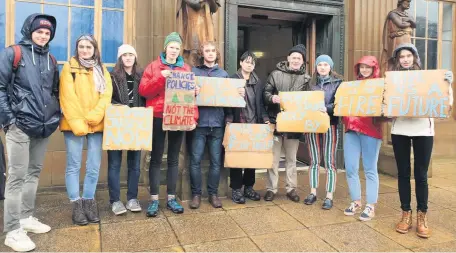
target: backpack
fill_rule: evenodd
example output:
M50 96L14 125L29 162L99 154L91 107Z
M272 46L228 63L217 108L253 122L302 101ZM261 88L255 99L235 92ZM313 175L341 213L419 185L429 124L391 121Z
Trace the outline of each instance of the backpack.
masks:
M19 67L19 64L22 58L22 54L21 47L18 45L12 45L13 53L14 57L13 60L12 69L13 71L11 81L9 86L8 87L8 91L7 91L10 102L11 104L11 100L13 96L13 90L14 82L17 71ZM53 55L49 54L49 56L54 64L56 67L57 65L57 61Z

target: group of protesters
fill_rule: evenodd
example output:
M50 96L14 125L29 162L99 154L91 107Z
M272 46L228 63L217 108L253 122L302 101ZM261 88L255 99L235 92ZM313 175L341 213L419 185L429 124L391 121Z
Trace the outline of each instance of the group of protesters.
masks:
M176 197L179 155L184 135L184 131L163 131L163 116L166 79L172 71L193 72L197 76L244 79L246 86L237 90L246 102L246 108L198 107L195 119L197 123L196 129L192 131L189 166L192 197L188 208L195 209L200 208L202 192L201 162L207 146L210 163L207 181L208 202L215 208L223 207L218 192L223 156L222 142L226 125L232 123L259 124L275 124L277 115L281 110L279 92L300 91L324 91L325 107L319 109L330 116L330 129L324 134L310 133L304 134L310 154L309 180L310 188L303 204L312 205L317 202L317 190L319 183L320 157L323 152L326 175L326 195L322 197L322 208L328 210L333 207L333 198L337 183L336 150L339 138L337 130L340 118L334 115L335 93L344 78L335 72L334 62L329 55L319 55L308 76L306 68L306 49L302 43L291 48L285 61L279 62L267 80L261 80L255 72L256 55L246 51L239 59L240 69L231 76L218 65L220 58L218 45L213 42L203 42L198 53L198 64L193 68L186 64L182 56L182 37L176 32L169 34L165 39L162 53L142 71L138 64L138 54L132 46L124 44L118 48L117 63L110 74L103 64L98 43L92 35L82 35L77 39L75 55L64 65L60 75L56 60L49 52L49 44L55 36L56 20L52 15L32 14L25 20L22 30L23 38L18 44L7 48L0 53L0 122L6 134L6 145L8 164L4 206L4 220L5 244L16 251L29 251L36 247L26 232L45 233L52 229L33 216L38 183L49 138L58 128L63 132L66 148L66 165L65 180L68 197L73 207L72 220L74 224L83 225L100 222L95 196L102 156L102 146L105 108L112 103L135 107L153 107L153 135L149 174L150 201L146 213L149 218L159 215L159 193L161 167L165 146L167 146L167 192L166 207L174 213L184 213L184 208ZM345 128L344 155L347 181L352 202L344 211L345 215L360 214L359 219L366 222L374 217L379 185L377 165L382 136L382 122L392 121L392 141L397 164L402 216L395 230L406 234L412 227L410 172L410 150L413 143L417 207L417 235L426 238L430 236L427 220L428 187L427 174L433 145L434 125L432 118L342 117ZM109 150L108 155L108 181L111 210L115 215L142 210L138 197L141 151L127 151L128 185L126 205L120 199L120 172L122 160L122 150ZM278 191L279 166L283 149L285 154L286 195L292 202L299 202L296 159L301 133L282 133L275 131L273 146L273 168L267 171L267 191L263 197L265 201L273 201ZM248 200L259 201L262 196L254 190L255 169L230 169L231 198L234 203L243 204ZM421 65L415 45L405 44L398 47L392 56L394 71L421 70ZM375 56L365 56L353 67L357 80L381 77L379 65ZM84 143L87 139L86 171L81 195L79 181ZM361 156L366 179L366 199L363 211L359 166ZM449 70L444 78L451 85L454 76ZM195 96L201 91L197 85Z

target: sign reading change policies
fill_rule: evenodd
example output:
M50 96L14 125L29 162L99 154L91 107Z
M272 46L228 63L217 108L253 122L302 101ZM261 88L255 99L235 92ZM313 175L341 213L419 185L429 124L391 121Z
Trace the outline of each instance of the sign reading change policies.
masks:
M190 131L194 129L196 125L194 116L196 112L195 101L195 78L194 73L188 72L176 72L172 71L170 77L167 78L165 86L165 99L163 117L163 130L180 131Z
M444 75L447 70L427 70L423 71L398 71L386 72L384 102L384 115L390 117L417 117L446 118L449 116L449 86L448 82L444 80Z
M151 107L145 108L131 108L127 106L115 105L109 105L106 110L104 121L103 150L144 150L151 151L152 145L153 110Z
M321 111L321 108L325 108L324 97L324 91L300 91L298 92L279 92L280 104L283 111L277 115L277 132L284 132L309 133L325 133L328 131L330 124L330 119L328 114Z
M274 125L266 124L248 124L232 123L227 125L224 136L223 145L225 148L225 155L224 166L227 168L241 168L264 169L271 169L273 166L273 139Z
M383 97L385 85L385 81L381 77L376 79L369 79L342 83L337 90L335 97L335 104L334 115L337 116L382 116Z

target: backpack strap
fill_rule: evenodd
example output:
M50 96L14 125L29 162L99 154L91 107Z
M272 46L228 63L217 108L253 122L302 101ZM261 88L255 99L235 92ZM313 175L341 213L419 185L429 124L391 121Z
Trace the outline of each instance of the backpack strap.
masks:
M13 64L12 66L13 68L13 72L14 74L17 70L19 66L20 61L22 57L21 47L18 45L13 45L12 47L14 54Z
M57 68L58 64L58 63L55 57L51 54L49 54L49 56L51 59L53 63Z

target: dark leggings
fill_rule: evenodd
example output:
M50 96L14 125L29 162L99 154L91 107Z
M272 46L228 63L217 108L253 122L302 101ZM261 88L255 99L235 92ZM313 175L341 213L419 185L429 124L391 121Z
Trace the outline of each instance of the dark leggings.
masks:
M411 174L411 163L410 161L411 147L413 144L414 158L414 167L415 189L417 204L417 210L419 211L426 212L428 208L428 187L427 176L428 168L430 163L433 145L433 136L412 136L414 137L399 135L392 135L392 142L397 166L398 172L398 185L401 204L401 209L404 211L410 211L411 209L410 202L411 204L411 186L410 182Z
M182 131L163 131L162 125L163 119L154 117L153 128L153 139L151 157L149 171L150 195L159 195L160 177L160 171L164 150L166 133L168 133L168 143L167 162L168 166L167 171L167 195L175 195L178 176L178 172L179 154L184 134Z

